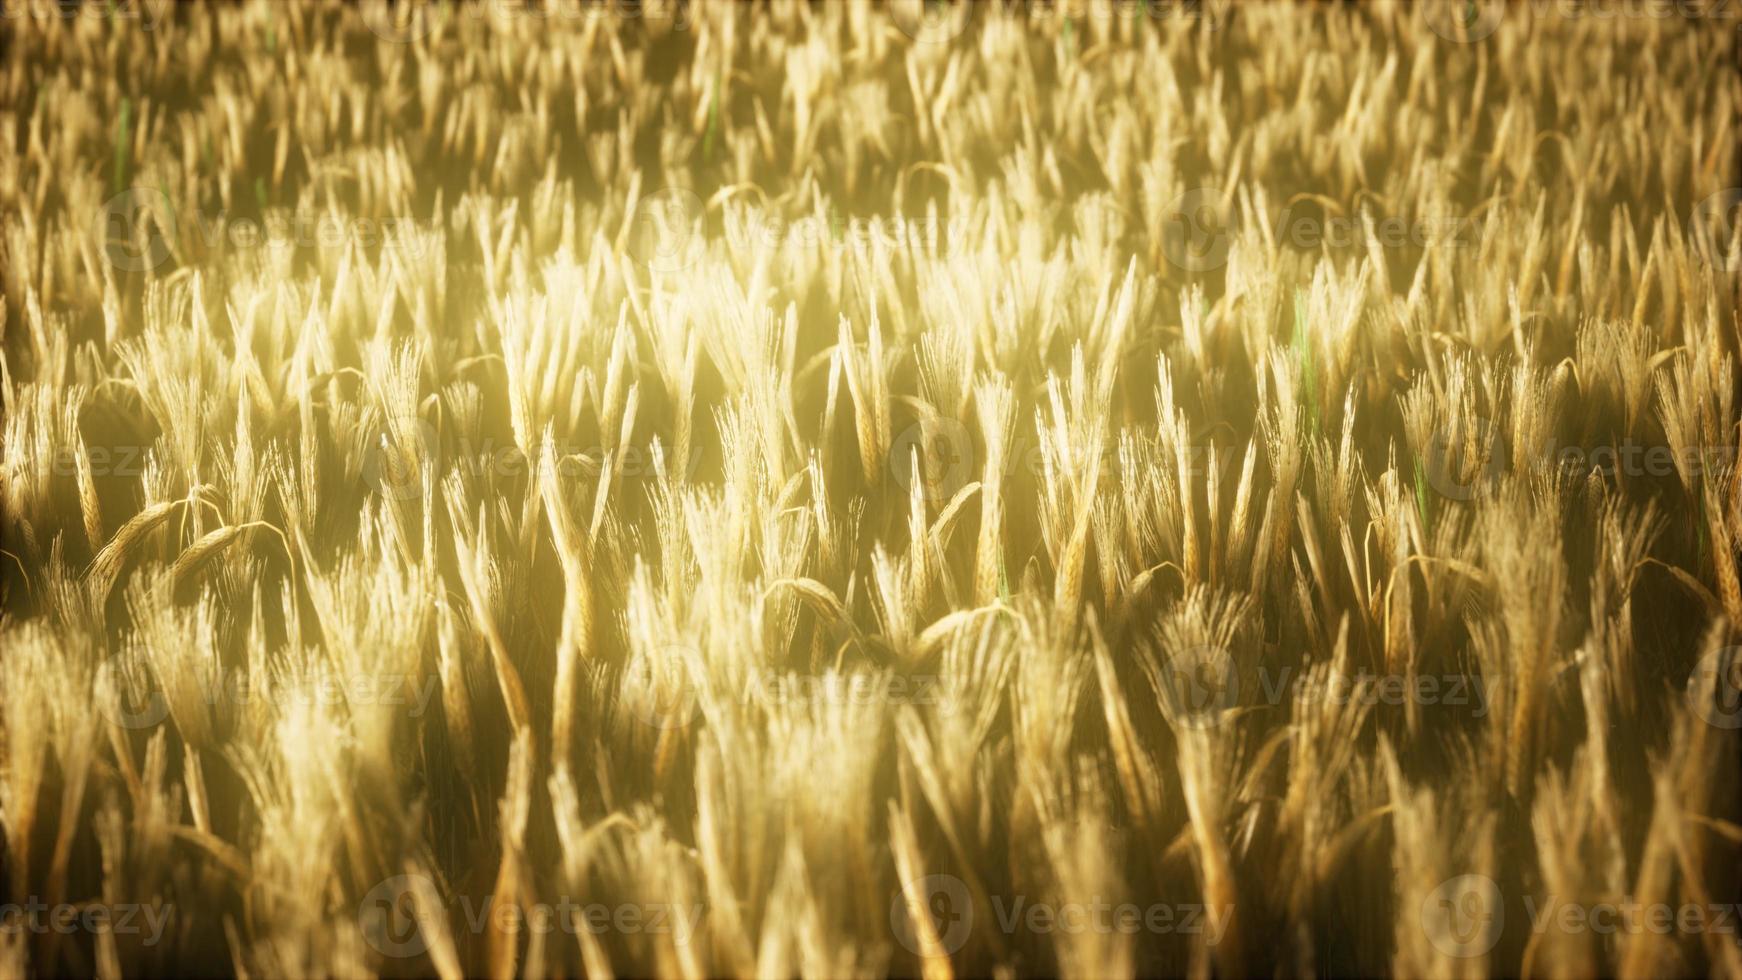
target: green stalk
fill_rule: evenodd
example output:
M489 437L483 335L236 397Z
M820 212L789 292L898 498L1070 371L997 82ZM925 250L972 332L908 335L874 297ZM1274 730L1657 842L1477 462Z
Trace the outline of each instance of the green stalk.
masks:
M719 110L720 92L723 85L723 80L717 77L716 82L711 91L708 113L708 125L704 136L703 153L704 161L711 161L714 155L720 126L719 117Z
M1427 486L1423 461L1418 457L1415 461L1414 468L1416 500L1424 531L1430 530L1432 523L1432 501Z

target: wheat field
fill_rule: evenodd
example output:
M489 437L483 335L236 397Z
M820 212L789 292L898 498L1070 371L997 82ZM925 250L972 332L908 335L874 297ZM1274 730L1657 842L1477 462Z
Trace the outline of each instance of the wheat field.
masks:
M1149 0L930 2L656 0L0 1L0 398L0 976L741 976L1742 976L1742 482L1737 375L1742 247L1742 10L1728 0L1298 3Z

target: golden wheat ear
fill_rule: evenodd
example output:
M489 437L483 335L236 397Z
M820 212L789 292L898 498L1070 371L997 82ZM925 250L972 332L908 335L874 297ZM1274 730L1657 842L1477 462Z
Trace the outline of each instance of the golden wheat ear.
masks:
M181 508L188 505L188 500L159 501L146 507L127 521L93 558L85 573L85 580L94 600L100 604L106 599L117 579L128 557L142 548L147 537L164 524Z

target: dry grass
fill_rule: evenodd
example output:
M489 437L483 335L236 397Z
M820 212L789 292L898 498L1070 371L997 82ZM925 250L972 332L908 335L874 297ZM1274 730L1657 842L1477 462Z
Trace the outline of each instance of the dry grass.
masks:
M0 974L404 975L1574 975L1742 974L1742 789L1739 780L1742 470L1737 465L1738 82L1735 21L1642 4L1599 18L1574 5L1071 3L942 8L828 3L124 4L5 1L0 27L0 257L5 482L0 485ZM1625 909L1695 908L1662 931ZM40 928L33 907L71 907L72 928Z

